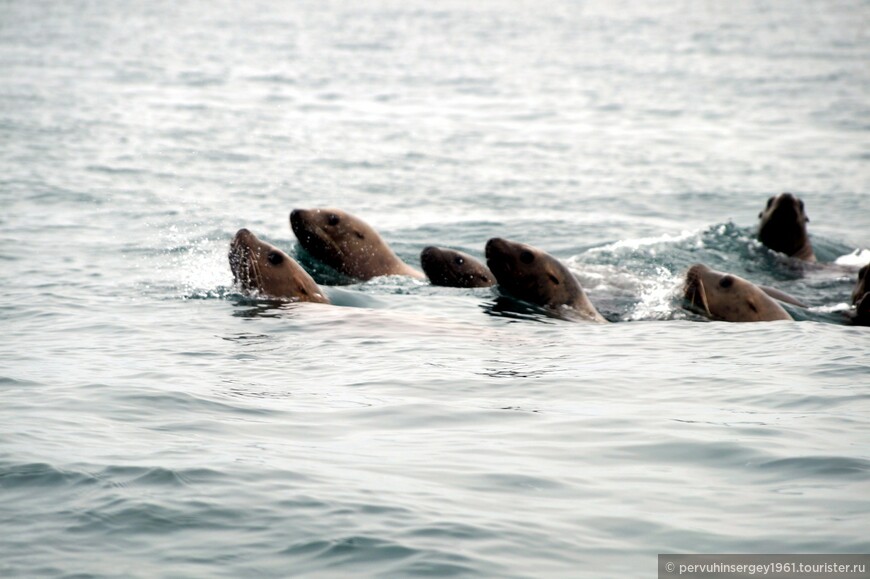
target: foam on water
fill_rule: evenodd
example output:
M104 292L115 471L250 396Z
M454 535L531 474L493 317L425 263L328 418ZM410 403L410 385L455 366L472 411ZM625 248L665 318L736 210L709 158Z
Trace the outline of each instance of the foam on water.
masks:
M870 249L861 249L859 248L848 254L838 257L835 261L836 264L845 266L849 266L857 268L860 268L867 264L870 264Z

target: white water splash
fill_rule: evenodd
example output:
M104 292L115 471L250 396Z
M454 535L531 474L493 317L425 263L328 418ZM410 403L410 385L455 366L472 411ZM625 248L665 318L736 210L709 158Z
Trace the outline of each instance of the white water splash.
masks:
M627 249L636 250L645 247L664 243L681 242L699 234L703 230L684 230L677 234L665 234L658 236L632 239L622 240L606 245L590 249L587 253L593 253L610 252L621 249Z
M862 267L870 262L870 249L864 249L858 248L851 253L838 257L835 261L836 264L846 266L858 267L858 268Z
M674 309L673 301L675 295L682 283L682 277L677 275L663 267L657 267L655 276L646 278L641 281L643 290L639 293L640 300L626 317L627 320L669 319L673 315Z

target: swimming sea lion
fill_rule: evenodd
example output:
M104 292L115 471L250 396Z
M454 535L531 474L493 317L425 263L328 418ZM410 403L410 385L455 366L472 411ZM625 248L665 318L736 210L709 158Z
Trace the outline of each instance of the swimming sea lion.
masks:
M317 284L301 266L283 251L259 239L247 229L238 230L231 244L228 257L235 281L244 292L258 292L268 297L323 303L330 303Z
M568 313L585 320L599 322L607 321L592 305L576 277L556 258L534 247L494 237L487 242L485 250L487 264L497 280L500 289L517 298L562 313Z
M290 225L301 246L315 258L343 274L364 281L378 276L391 275L403 275L421 279L425 278L424 274L402 262L374 229L362 220L348 213L335 209L294 209L290 215Z
M792 320L791 316L786 312L778 302L769 296L756 285L738 276L713 270L703 264L695 264L687 271L684 292L685 297L700 313L714 320L737 322Z
M423 249L420 258L422 268L432 284L440 286L465 288L488 287L495 284L495 279L486 266L474 258L462 252L444 248L430 246Z
M857 283L852 293L852 303L857 304L860 299L867 293L870 292L870 285L868 285L868 280L870 280L870 264L864 266L859 270Z
M806 224L810 221L806 214L803 201L789 193L783 193L768 200L766 208L759 214L760 222L758 234L758 239L769 248L792 257L812 262L817 261L808 237Z

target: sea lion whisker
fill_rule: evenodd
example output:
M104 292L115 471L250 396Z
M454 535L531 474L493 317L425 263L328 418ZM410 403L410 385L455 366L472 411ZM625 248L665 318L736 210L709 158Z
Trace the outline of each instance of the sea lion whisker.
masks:
M255 284L258 287L263 287L264 283L263 280L263 276L259 266L258 260L254 258L253 252L252 248L248 247L248 258L251 265L251 272L252 272Z
M701 300L701 304L704 310L708 316L712 317L713 315L710 309L709 303L705 287L702 281L699 278L696 288L700 295Z
M320 227L315 224L312 224L312 228L317 234L317 239L329 246L332 250L336 252L337 257L344 258L344 253L339 245Z

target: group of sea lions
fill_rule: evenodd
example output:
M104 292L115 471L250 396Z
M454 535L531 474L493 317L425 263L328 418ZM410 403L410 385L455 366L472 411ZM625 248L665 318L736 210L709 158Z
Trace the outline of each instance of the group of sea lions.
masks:
M462 252L434 246L424 248L420 257L422 272L403 262L373 228L359 218L338 209L293 209L289 219L291 228L306 253L345 276L362 281L385 275L398 275L429 280L433 285L468 288L496 286L505 294L548 310L563 318L596 322L607 322L590 301L576 276L558 259L538 248L500 238L491 238L485 245L486 265ZM788 320L793 319L781 303L805 307L799 300L774 288L760 286L733 274L715 271L702 264L695 264L687 271L683 290L687 308L714 320L738 322ZM237 286L243 291L273 298L328 303L329 299L305 269L280 249L261 240L247 229L240 229L231 243L229 261ZM758 239L768 247L796 259L811 262L816 259L807 234L807 218L803 201L787 192L770 198L760 216ZM850 317L856 325L870 325L870 289L867 284L869 266L863 266L851 298L855 307Z

